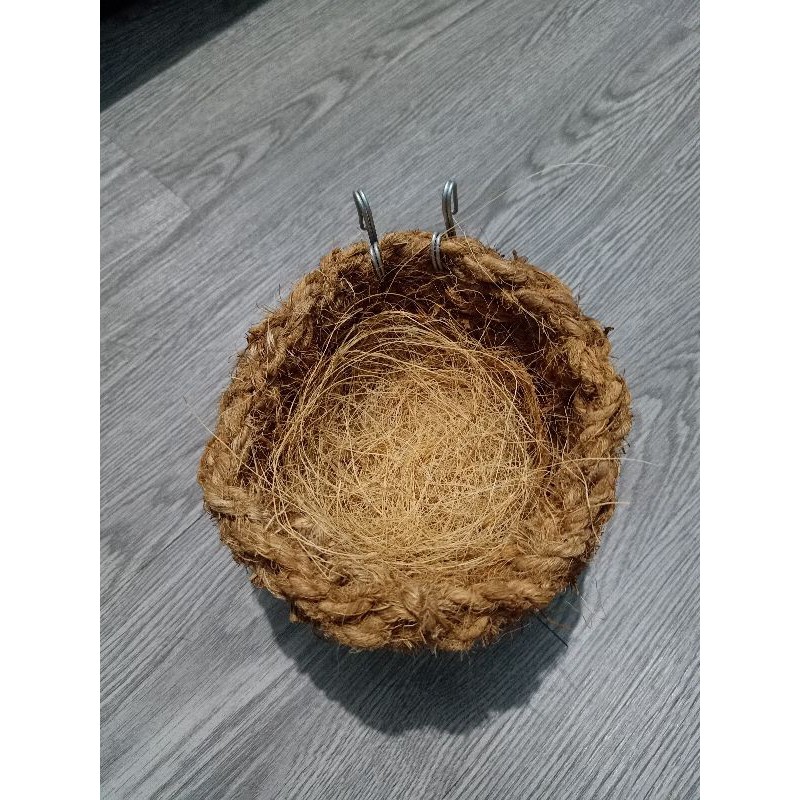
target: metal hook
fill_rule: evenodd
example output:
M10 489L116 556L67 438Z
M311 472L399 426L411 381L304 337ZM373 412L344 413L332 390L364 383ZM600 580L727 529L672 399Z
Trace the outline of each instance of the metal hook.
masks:
M369 247L371 260L376 273L379 279L383 279L385 273L376 230L370 206L365 193L361 190L353 191L353 197L358 213L360 228L367 232L370 244Z
M441 258L441 241L443 237L451 237L455 235L456 223L453 214L458 212L458 201L457 184L455 180L451 179L445 183L442 193L442 209L445 225L445 231L433 234L431 244L431 259L433 267L436 272L444 272L444 267Z
M442 194L442 210L446 228L446 235L451 236L455 234L455 229L456 225L453 214L458 212L458 203L457 184L455 180L451 179L445 183Z

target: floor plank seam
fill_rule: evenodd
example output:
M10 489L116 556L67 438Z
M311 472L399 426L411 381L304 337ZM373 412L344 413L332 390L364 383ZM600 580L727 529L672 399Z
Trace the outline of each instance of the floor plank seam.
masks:
M188 217L195 209L187 203L187 201L171 187L166 184L155 172L132 155L129 149L123 146L114 135L109 135L108 128L101 125L101 134L107 141L122 152L132 163L135 167L145 173L163 189L168 194L178 202Z
M136 579L137 575L141 573L157 560L171 547L175 544L199 522L205 517L205 513L203 512L153 555L137 566L133 574L129 576L122 582L115 583L109 590L111 595L124 590L128 587L130 583Z

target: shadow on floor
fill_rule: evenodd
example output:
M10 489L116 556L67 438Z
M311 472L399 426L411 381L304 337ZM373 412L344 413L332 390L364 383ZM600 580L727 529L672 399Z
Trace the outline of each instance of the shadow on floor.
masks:
M494 713L524 705L536 691L543 676L558 665L580 616L580 590L562 595L549 606L544 616L532 616L522 627L503 636L491 646L467 654L426 652L415 654L375 651L364 652L352 651L320 638L306 625L290 623L288 616L288 606L265 591L256 589L257 598L272 626L277 644L324 693L371 727L387 733L399 733L409 729L430 727L454 733L463 732L479 725Z
M101 110L106 108L174 63L266 0L140 0L136 2L121 0L108 0L101 5L100 54Z

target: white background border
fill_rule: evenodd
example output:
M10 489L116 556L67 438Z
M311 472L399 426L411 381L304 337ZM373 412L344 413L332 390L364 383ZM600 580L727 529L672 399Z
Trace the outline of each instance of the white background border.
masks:
M3 374L0 446L1 536L2 660L3 712L0 783L5 797L91 797L99 795L99 80L99 6L83 3L29 3L3 6L0 56L2 91L0 210L2 245L0 260L0 334Z
M797 686L800 669L797 658L798 592L794 590L800 525L798 517L798 429L800 352L800 297L797 276L800 266L800 191L798 104L800 78L797 4L705 2L702 6L701 109L701 643L701 793L704 798L784 798L800 796L795 758L798 751Z

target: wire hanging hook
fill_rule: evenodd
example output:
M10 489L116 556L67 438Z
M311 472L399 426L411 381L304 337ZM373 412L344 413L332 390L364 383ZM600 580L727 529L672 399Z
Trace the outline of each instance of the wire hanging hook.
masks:
M372 263L379 280L383 279L385 273L381 254L378 242L378 238L370 205L363 190L357 190L353 192L353 199L357 209L359 220L359 225L361 229L367 232L369 243L369 250Z
M445 183L442 194L442 208L446 229L445 233L448 237L455 235L455 231L456 223L453 214L458 212L458 201L457 184L455 180L451 179Z
M435 271L440 273L445 270L441 259L441 238L455 236L456 223L453 215L458 212L458 203L457 182L452 178L445 183L442 193L442 211L445 224L445 231L436 233L432 237L430 250L432 264Z

